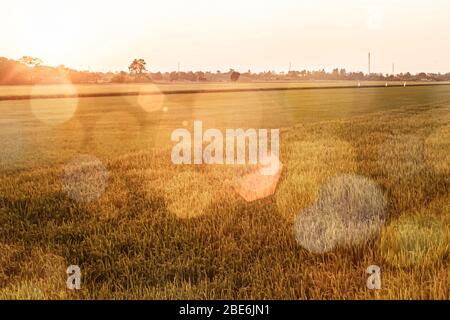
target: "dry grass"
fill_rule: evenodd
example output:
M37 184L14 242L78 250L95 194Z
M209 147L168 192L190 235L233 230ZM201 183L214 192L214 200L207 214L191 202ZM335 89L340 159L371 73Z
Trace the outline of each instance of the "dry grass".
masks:
M249 106L262 117L256 119L261 127L270 127L270 117L266 112L274 101L282 101L272 117L275 125L286 121L281 138L281 157L283 170L275 195L261 200L246 203L236 192L236 183L249 168L242 166L173 166L170 161L170 145L159 146L146 136L163 139L166 127L179 126L178 114L153 114L146 118L128 112L128 117L108 117L109 112L119 112L119 106L101 109L106 103L96 105L88 98L72 120L46 133L46 125L34 122L22 114L11 116L21 119L25 145L34 146L24 154L35 156L19 164L10 162L14 154L3 158L0 182L0 298L34 298L205 299L395 299L449 299L450 181L448 125L450 118L450 96L448 90L430 93L427 88L405 94L399 91L386 93L385 99L394 97L393 105L371 95L372 102L361 110L357 107L366 103L363 95L349 91L335 100L337 111L327 105L320 109L320 103L328 98L292 94L258 96ZM108 171L106 186L93 184L95 190L67 188L66 163L79 153L94 154ZM200 114L213 116L212 110L204 107L207 103L226 104L225 96L217 95L186 102L184 117L189 121ZM337 240L316 251L297 238L295 230L296 220L309 215L314 218L301 221L319 231L302 234L306 239ZM69 264L78 264L82 271L82 291L72 292L65 288L65 270ZM373 264L380 265L382 273L382 289L376 292L366 289L366 268ZM100 190L100 196L87 204L72 196ZM316 108L316 120L311 114L276 114L303 108ZM217 108L223 125L232 124L234 118ZM18 103L3 106L6 116L15 107L24 114ZM170 108L181 108L180 97L167 102ZM243 93L241 107L251 100ZM83 130L93 133L86 142ZM10 140L1 144L15 150ZM304 121L297 120L303 115L311 115ZM43 145L52 141L54 149ZM250 127L255 118L247 117Z

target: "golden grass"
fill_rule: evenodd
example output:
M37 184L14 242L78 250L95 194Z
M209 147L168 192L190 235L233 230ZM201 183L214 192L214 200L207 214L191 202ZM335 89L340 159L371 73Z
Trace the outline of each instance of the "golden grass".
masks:
M109 122L91 104L75 114L76 118L55 130L62 134L55 139L30 120L41 137L27 137L25 143L34 142L32 149L23 151L36 157L18 166L3 160L0 182L0 298L84 299L88 298L157 299L449 299L450 183L448 125L450 118L450 98L443 93L435 96L416 96L405 105L397 104L397 108L374 109L372 113L352 113L341 98L342 114L320 109L316 121L304 121L295 126L288 122L281 136L281 159L283 170L275 195L261 200L246 203L235 191L240 178L252 169L245 166L175 166L170 163L170 145L161 146L144 139L155 128L169 128L180 123L163 114L144 119L131 115ZM65 164L79 153L91 153L100 159L108 174L105 190L86 204L73 198L65 185ZM295 221L305 213L313 213L327 231L339 236L339 241L319 252L301 246L294 231ZM383 207L383 219L375 232L367 232L362 241L351 235L362 231L368 219L360 217L378 207ZM82 290L74 293L65 288L65 270L69 264L78 264L82 271ZM373 263L381 267L382 289L374 292L366 288L366 268ZM76 128L97 131L94 142L85 139ZM282 96L286 109L295 102L296 94ZM331 228L337 211L339 219L350 222L335 229ZM59 141L57 152L43 145L45 141ZM361 97L347 96L348 103L355 106ZM118 128L116 122L122 125L138 122L130 127ZM214 98L225 104L223 94ZM262 97L264 111L270 104ZM190 101L193 107L205 101ZM127 141L128 130L133 141ZM321 99L309 97L316 103Z

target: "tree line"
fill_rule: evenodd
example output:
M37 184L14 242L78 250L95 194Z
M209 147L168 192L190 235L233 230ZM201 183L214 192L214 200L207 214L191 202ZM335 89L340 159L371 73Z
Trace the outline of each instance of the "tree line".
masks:
M143 59L134 59L128 67L128 71L112 72L102 72L80 71L60 65L56 67L45 66L40 58L25 56L17 60L0 57L0 84L16 85L29 84L80 83L134 83L157 82L205 82L228 81L272 81L329 80L379 81L450 81L450 73L419 73L415 74L403 73L393 75L376 73L368 74L361 72L348 72L344 69L334 69L331 73L324 70L308 71L309 70L282 72L268 71L256 73L249 70L241 73L233 69L225 71L191 71L151 72L147 70L147 62Z

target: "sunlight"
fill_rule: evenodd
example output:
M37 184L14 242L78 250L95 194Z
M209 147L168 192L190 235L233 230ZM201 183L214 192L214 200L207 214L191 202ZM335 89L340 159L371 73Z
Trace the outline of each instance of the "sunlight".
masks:
M34 55L42 56L46 64L55 65L62 64L69 59L80 59L80 53L89 49L90 45L89 37L90 39L89 23L83 20L81 15L77 14L77 10L73 11L66 8L64 3L54 3L50 6L42 5L33 2L29 11L21 14L21 24L19 29L24 37L23 41L27 43Z
M365 62L361 55L371 49L377 52L374 71L386 73L390 71L393 57L403 59L396 69L400 72L438 71L449 65L446 53L450 43L441 41L444 31L448 29L448 3L442 3L433 10L422 0L408 1L408 11L404 10L405 4L403 0L389 4L385 1L374 2L370 5L361 1L349 0L346 5L333 1L270 1L264 2L253 0L244 2L235 0L216 2L212 6L209 1L199 0L193 3L177 0L164 2L135 0L113 2L101 0L57 1L3 0L0 15L0 28L9 31L0 35L0 41L5 47L3 55L18 58L24 55L38 56L48 65L64 64L73 68L92 68L117 71L126 69L129 60L139 56L149 61L149 70L165 71L173 69L181 59L182 68L197 69L223 70L232 67L238 70L286 70L291 60L293 65L303 68L320 66L328 69L336 67L335 62L347 65L349 70L361 69ZM411 17L420 13L420 23ZM333 19L337 15L345 15L347 19ZM285 19L287 12L297 19ZM400 34L405 41L401 46L398 41ZM420 55L428 58L418 61ZM239 51L234 45L239 41ZM265 55L258 54L263 50Z

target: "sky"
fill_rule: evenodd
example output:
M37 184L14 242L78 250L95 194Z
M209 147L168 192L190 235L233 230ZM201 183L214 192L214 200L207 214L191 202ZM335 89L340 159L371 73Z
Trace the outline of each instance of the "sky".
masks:
M241 71L261 72L265 70L288 71L290 63L293 70L315 70L324 68L327 72L336 67L345 68L349 71L368 71L368 51L372 57L372 72L391 73L394 62L396 72L450 72L450 0L259 0L160 0L129 0L125 1L105 0L2 0L0 13L0 55L16 60L25 54L41 58L45 64L54 66L62 64L75 69L98 71L115 71L126 70L133 58L145 58L150 72L176 70L179 61L181 70L226 71L232 68Z

